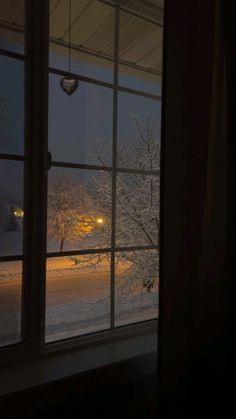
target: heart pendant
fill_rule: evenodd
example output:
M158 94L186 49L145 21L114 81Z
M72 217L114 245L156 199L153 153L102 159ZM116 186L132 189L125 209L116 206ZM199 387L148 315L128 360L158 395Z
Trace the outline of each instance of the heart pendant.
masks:
M60 84L63 90L69 95L73 94L75 92L79 85L79 81L76 79L74 79L69 77L65 77L61 79Z

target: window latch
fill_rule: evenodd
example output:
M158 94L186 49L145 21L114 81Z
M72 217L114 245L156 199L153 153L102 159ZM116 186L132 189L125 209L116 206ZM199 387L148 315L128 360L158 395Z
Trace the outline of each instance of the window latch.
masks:
M51 168L52 164L52 156L50 152L48 151L46 152L45 153L45 159L44 163L45 171L47 171Z

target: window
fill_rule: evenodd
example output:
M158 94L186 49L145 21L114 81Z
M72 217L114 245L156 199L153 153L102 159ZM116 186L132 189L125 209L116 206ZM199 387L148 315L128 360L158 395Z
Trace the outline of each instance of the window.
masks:
M37 39L31 24L27 31L27 44L32 54L24 53L24 18L26 5L27 15L34 13L31 0L26 3L9 1L7 5L1 6L0 37L0 58L1 62L0 107L1 130L0 153L1 176L0 187L1 204L0 213L0 347L20 342L31 350L43 351L53 342L67 341L73 337L76 345L82 335L92 339L102 331L107 334L131 325L155 320L158 315L159 217L161 90L162 56L162 24L159 14L152 14L143 6L135 12L107 1L52 1L48 3L49 19L41 31L49 30L49 42L36 54ZM69 97L61 87L61 79L71 74L79 81L78 89ZM43 74L48 63L48 80L42 78L42 85L33 84L36 93L31 106L32 89L27 89L37 71L37 59ZM47 132L42 129L36 115L48 108L42 124L48 123Z
M11 1L6 4L0 6L0 11L2 22L0 26L0 66L1 70L0 89L0 214L0 332L0 346L14 344L23 340L23 333L22 324L24 308L23 303L23 281L25 262L24 256L25 196L24 180L25 164L25 69L24 42L24 7L23 2L16 9L13 17ZM10 24L15 24L20 30L14 37L6 21Z

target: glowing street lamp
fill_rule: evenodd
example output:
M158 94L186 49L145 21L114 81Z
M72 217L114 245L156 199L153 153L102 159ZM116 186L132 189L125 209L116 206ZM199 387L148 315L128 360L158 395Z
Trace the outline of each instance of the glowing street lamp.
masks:
M100 223L100 225L104 223L104 222L103 218L97 218L97 220L96 220L99 225Z

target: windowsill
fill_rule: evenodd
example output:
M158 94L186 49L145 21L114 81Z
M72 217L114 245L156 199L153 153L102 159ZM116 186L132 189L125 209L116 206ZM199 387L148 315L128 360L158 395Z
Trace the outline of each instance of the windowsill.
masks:
M39 360L18 366L2 369L0 381L0 396L2 396L24 390L33 387L41 385L93 370L97 368L105 367L112 364L151 353L157 351L157 329L155 325L152 330L144 330L139 333L132 336L127 336L122 337L118 340L107 342L97 343L96 346L89 347L49 356ZM141 375L147 371L140 371Z

